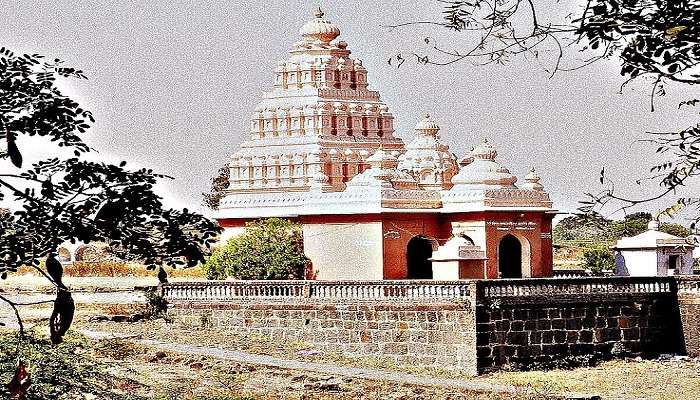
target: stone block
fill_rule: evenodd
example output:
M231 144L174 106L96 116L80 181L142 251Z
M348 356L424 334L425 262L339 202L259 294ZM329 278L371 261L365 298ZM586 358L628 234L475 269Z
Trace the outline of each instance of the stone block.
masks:
M596 326L594 327L599 329L607 327L607 318L605 317L596 317L595 325Z
M581 324L582 328L586 329L590 329L595 327L596 323L596 318L592 316L587 316L585 317L581 320Z
M578 341L582 343L591 343L593 340L593 332L589 330L585 330L578 332Z
M524 325L525 325L523 321L511 321L510 326L510 330L513 331L523 331L524 329Z
M567 339L567 331L561 330L558 330L554 331L554 342L557 343L566 343Z
M640 336L639 328L624 328L626 329L622 329L622 339L626 341L633 340L637 340L641 337Z
M582 323L581 319L577 318L571 318L566 320L566 330L577 331L581 329L582 329Z
M552 329L559 330L560 330L566 329L566 320L564 319L554 319L551 321L552 327Z
M541 319L537 320L537 330L543 331L552 329L552 324L550 320L546 319Z
M490 346L478 346L476 350L477 357L482 358L484 357L488 357L492 354L492 350Z
M532 331L537 330L537 320L527 320L525 321L524 322L524 329L528 331Z
M511 345L522 346L526 346L528 343L528 333L523 331L517 331L513 332L509 332L507 335L507 343Z
M542 343L545 344L549 344L554 342L554 331L543 331L542 334Z
M532 344L538 344L542 343L542 332L536 331L531 331L530 334L529 342Z
M495 322L495 327L497 331L508 331L510 328L510 322L511 321L503 319L505 320L500 320Z

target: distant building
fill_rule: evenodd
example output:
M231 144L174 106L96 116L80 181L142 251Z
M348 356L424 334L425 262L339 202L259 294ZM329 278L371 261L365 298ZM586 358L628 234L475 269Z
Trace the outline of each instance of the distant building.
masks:
M647 231L633 237L621 238L612 248L615 252L615 260L616 266L615 274L621 276L664 276L692 274L693 258L692 254L695 247L692 241L659 231L659 222L652 219L649 223Z
M368 90L367 71L360 60L351 58L347 43L338 39L340 28L325 19L320 9L300 30L302 39L294 44L288 60L279 62L276 68L273 90L266 93L252 115L250 136L230 160L230 186L220 204L217 219L225 230L224 239L240 233L246 221L269 217L289 218L303 224L304 252L312 261L316 279L359 279L363 280L421 278L511 278L552 276L551 221L555 214L549 197L534 170L525 176L523 185L516 186L517 178L496 161L497 150L485 139L468 154L458 159L441 140L438 123L428 114L418 122L414 139L407 145L394 135L393 116L377 91Z

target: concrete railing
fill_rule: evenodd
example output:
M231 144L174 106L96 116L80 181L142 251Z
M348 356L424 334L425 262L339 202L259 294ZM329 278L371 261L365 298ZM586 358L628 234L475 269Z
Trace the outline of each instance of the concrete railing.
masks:
M619 296L676 293L700 293L700 277L686 276L682 277L582 277L444 281L422 280L354 281L231 281L181 282L164 284L159 286L161 292L168 301L222 301L246 299L285 300L291 299L362 300L406 300L410 301L431 300L447 300L464 299L476 294L479 298L500 298L504 299L535 298L581 299L591 296Z
M470 293L470 287L473 283L469 281L415 281L403 280L401 281L223 281L167 283L159 286L162 294L168 301L221 301L243 299L323 299L388 300L441 300L467 298Z
M486 280L479 281L479 294L486 297L497 298L542 297L567 297L587 295L618 295L664 293L673 293L673 284L674 278L670 277L586 277L582 278L510 279Z

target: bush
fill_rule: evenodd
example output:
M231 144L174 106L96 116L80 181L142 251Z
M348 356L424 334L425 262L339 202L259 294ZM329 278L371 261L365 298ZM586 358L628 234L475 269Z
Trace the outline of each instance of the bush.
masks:
M116 394L111 391L113 384L113 377L105 373L105 366L99 363L91 356L89 343L83 336L71 331L65 336L62 344L54 346L48 339L37 336L34 332L30 331L18 347L18 334L14 332L0 335L0 383L8 383L12 378L16 365L18 355L27 364L32 382L28 390L28 399L43 400L52 400L60 398L85 398L91 394L93 398L108 399L117 398ZM0 388L0 399L2 395L4 388Z
M588 270L589 270L595 275L600 274L606 270L611 270L615 268L615 258L612 252L609 248L602 246L587 248L583 253L583 267Z
M226 245L215 250L213 254L203 267L205 276L209 279L223 279L227 277L233 277L239 279L299 279L303 278L309 260L303 253L302 231L300 225L284 219L272 218L248 223L244 234L229 239Z

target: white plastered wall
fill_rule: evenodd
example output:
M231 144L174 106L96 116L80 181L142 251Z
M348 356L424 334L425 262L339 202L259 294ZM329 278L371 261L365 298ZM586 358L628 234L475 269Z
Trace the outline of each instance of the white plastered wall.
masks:
M452 233L454 236L465 235L469 237L474 243L474 245L479 246L482 250L486 250L486 228L485 221L466 221L464 222L452 222Z
M335 279L340 280L383 280L383 245L382 226L381 222L372 222L368 223L303 224L304 248L305 255L312 261L313 270L317 273L316 279L323 280Z
M657 265L658 261L657 257L657 253L655 249L651 250L621 250L620 253L624 260L624 264L629 275L630 276L658 276Z

